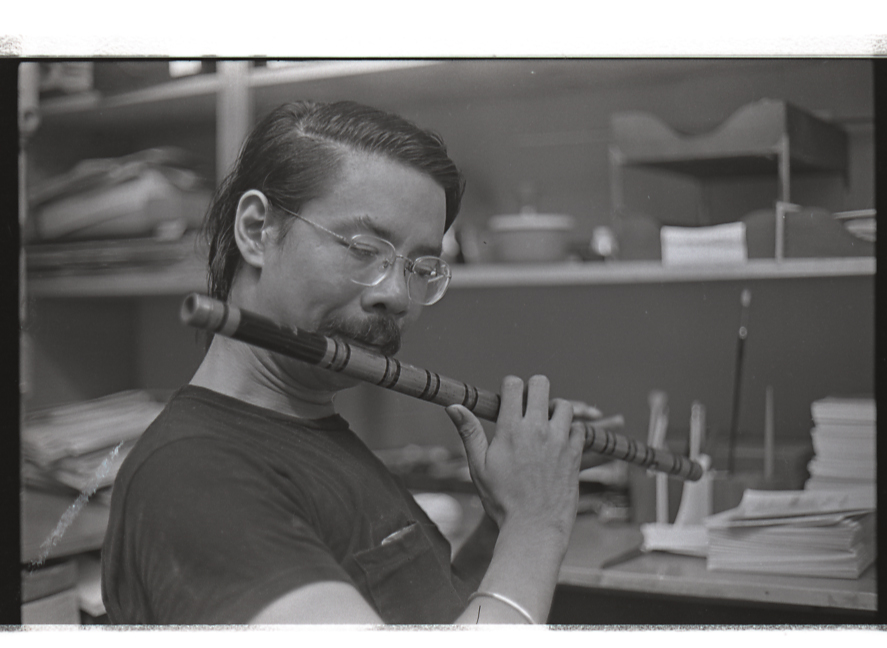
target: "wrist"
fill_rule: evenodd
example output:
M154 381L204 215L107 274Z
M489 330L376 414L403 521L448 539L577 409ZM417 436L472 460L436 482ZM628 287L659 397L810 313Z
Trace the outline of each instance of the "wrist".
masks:
M512 519L503 522L497 541L497 547L506 547L533 555L536 562L540 563L548 561L559 565L565 554L569 543L571 529L560 528L555 525L544 525L536 521Z

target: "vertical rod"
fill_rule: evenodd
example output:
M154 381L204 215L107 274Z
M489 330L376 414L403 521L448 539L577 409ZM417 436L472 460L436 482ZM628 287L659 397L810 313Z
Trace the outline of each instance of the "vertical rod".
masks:
M741 308L740 323L738 334L734 375L733 393L728 452L727 471L732 474L734 467L735 446L738 434L738 423L744 359L744 348L747 335L748 314L751 298L750 290L746 288L741 292Z
M249 61L219 61L217 65L220 84L217 100L216 133L216 175L218 184L228 174L239 154L240 148L252 126L252 105L249 84Z
M775 434L774 409L773 386L767 385L765 395L765 417L764 440L764 476L767 481L772 480L774 473L775 447Z

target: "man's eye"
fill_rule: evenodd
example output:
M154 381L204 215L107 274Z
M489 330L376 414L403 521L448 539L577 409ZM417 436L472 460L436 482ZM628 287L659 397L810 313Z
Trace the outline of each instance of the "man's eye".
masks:
M370 259L379 255L380 251L378 247L363 243L354 242L349 245L349 250L356 256L360 258Z

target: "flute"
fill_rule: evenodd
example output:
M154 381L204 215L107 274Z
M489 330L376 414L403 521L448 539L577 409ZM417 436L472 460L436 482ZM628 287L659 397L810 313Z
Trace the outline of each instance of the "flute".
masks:
M296 328L284 326L265 317L197 293L191 293L184 301L181 310L181 319L185 324L275 352L410 396L444 406L460 403L481 419L495 421L500 407L499 395L368 350L341 340ZM703 466L689 458L647 445L589 422L583 422L586 436L584 449L691 481L697 481L703 474Z

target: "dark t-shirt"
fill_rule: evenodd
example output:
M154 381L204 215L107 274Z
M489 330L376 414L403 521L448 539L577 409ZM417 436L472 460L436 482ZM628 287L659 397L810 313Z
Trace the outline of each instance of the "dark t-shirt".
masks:
M352 582L387 623L447 623L463 610L470 590L450 569L450 545L402 485L338 416L315 420L297 419L192 385L180 389L124 461L114 485L110 520L103 550L102 594L111 622L133 624L244 623L277 598L301 586L318 581Z

